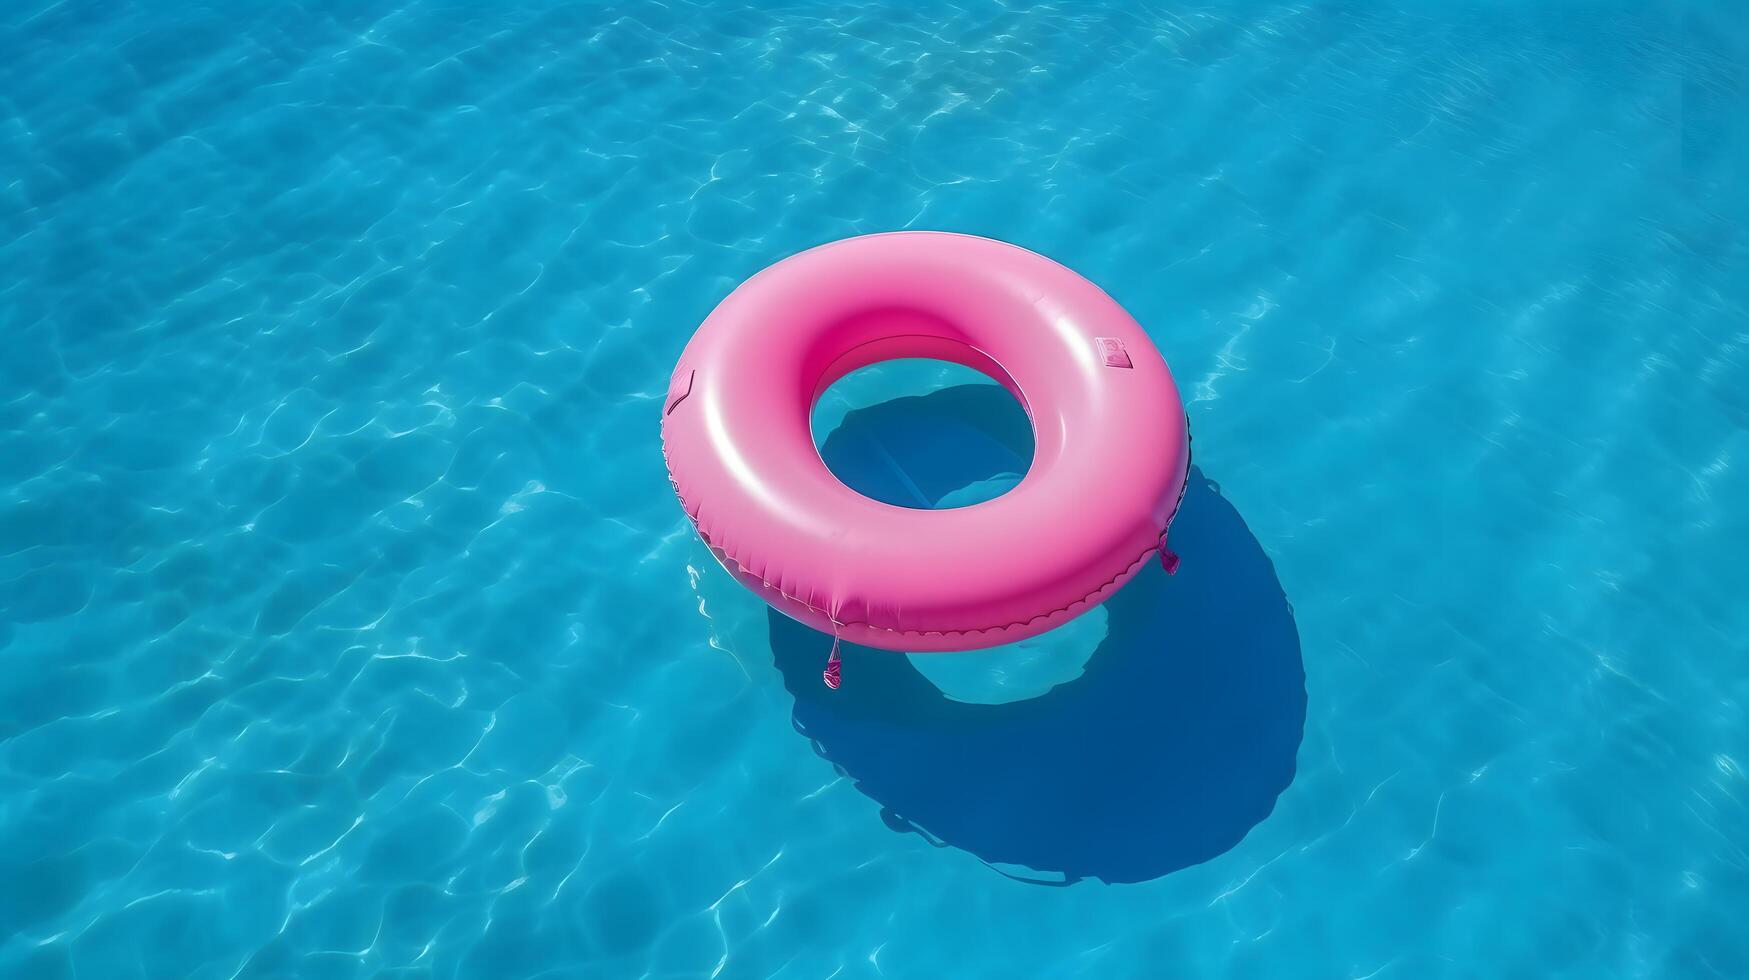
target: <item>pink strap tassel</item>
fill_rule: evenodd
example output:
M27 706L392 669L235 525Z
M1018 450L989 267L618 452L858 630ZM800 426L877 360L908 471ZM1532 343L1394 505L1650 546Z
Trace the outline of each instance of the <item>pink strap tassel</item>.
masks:
M1168 547L1167 535L1163 533L1158 544L1159 558L1161 565L1168 575L1175 575L1180 565L1180 557Z
M835 637L832 648L825 670L823 672L823 680L828 689L837 690L841 684L841 674L840 643L839 638Z

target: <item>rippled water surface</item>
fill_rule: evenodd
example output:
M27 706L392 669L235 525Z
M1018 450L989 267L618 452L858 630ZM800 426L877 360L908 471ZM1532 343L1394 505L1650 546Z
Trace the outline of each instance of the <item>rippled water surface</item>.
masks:
M1740 977L1748 975L1749 625L1741 558L1749 536L1749 264L1745 258L1746 24L1735 3L893 4L263 2L220 4L13 0L0 11L0 967L4 977L460 976L737 977ZM817 684L823 639L773 617L709 559L670 494L657 444L658 401L689 332L736 283L785 254L838 237L903 227L972 231L1044 251L1102 284L1151 331L1189 400L1198 468L1180 525L1181 575L1145 574L1096 615L1032 649L917 671L902 657L851 650L839 698ZM837 465L855 470L882 431L934 432L984 395L951 387L927 400L838 406ZM999 437L901 464L927 498L1015 469Z

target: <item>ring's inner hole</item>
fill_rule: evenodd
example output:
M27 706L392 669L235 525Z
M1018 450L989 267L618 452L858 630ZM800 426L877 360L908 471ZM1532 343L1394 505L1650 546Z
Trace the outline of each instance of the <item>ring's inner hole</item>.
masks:
M852 371L831 385L816 402L809 419L815 445L827 467L842 483L865 496L884 503L919 509L946 509L966 506L997 498L1021 482L1033 459L1033 427L1020 405L1004 386L979 371L946 361L920 358L887 360Z

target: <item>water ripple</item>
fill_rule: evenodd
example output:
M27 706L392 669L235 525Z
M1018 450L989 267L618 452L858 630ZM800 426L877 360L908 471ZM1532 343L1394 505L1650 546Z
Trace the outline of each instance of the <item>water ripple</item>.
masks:
M0 917L0 974L11 976L562 975L731 977L1133 975L1469 976L1478 962L1526 976L1744 976L1749 955L1730 911L1746 905L1743 605L1734 586L1749 497L1742 32L1724 3L1648 9L1270 4L1181 8L972 2L934 13L888 5L294 3L252 7L19 0L0 24L0 326ZM781 255L844 235L913 226L1006 237L1065 260L1106 287L1150 329L1191 397L1198 455L1279 574L1303 645L1307 717L1292 780L1268 817L1207 862L1136 884L1043 888L1002 878L971 854L890 830L877 805L795 731L761 605L729 582L685 528L656 453L654 407L688 333L733 285Z

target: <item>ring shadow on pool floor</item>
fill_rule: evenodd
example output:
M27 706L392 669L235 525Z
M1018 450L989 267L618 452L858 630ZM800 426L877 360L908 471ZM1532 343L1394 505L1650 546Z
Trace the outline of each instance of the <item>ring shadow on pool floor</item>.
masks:
M889 826L965 850L1013 877L1058 885L1091 878L1114 883L1146 881L1218 857L1266 817L1293 777L1306 714L1305 675L1293 613L1266 553L1216 485L1195 468L1171 539L1184 564L1171 578L1152 562L1106 604L1109 630L1079 677L1028 701L977 705L948 699L900 654L846 644L843 689L829 692L819 680L831 638L772 611L769 637L785 686L795 698L794 724L862 792L881 804ZM992 474L1024 470L1031 436L1001 419L1016 406L995 385L966 385L853 411L821 448L839 478L869 495L894 501L922 486L934 498Z

